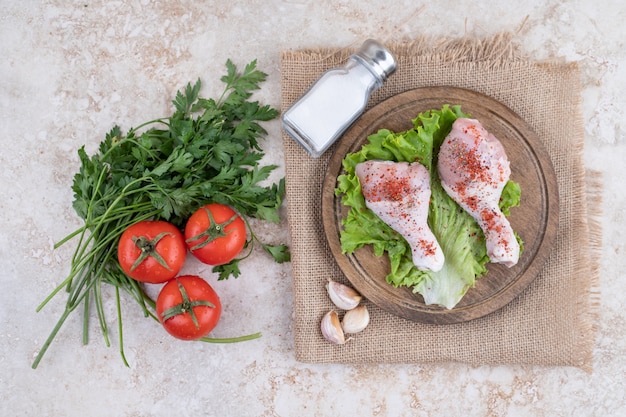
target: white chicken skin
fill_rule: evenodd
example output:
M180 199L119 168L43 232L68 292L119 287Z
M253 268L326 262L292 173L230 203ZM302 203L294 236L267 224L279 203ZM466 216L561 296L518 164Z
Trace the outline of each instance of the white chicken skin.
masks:
M486 130L476 119L459 118L454 123L451 131L442 143L438 157L438 171L442 186L449 196L473 217L484 232L486 242L487 254L492 262L504 264L509 267L516 265L519 259L520 247L508 220L499 209L499 199L511 173L509 160L500 141Z
M418 269L436 271L440 271L444 264L444 254L434 235L427 224L429 202L431 195L429 172L424 166L416 162L412 163L372 160L357 164L355 171L359 179L367 207L375 213L380 219L405 238L411 248L413 262Z

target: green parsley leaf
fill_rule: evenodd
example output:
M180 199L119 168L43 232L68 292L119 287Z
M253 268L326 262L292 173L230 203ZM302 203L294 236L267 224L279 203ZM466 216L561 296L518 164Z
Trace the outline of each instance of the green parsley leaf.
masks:
M273 245L263 244L262 246L267 252L271 254L277 263L289 262L291 260L289 251L287 245L282 244L280 245Z
M237 278L241 273L239 268L239 264L240 260L236 259L230 262L230 263L213 267L212 272L218 273L218 281L227 279L231 276Z

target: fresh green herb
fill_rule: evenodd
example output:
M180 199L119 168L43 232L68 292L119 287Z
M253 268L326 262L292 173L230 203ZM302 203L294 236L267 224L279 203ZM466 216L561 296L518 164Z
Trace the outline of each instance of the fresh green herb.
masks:
M405 286L422 295L427 304L438 304L450 308L454 307L478 278L487 272L486 265L489 261L483 233L476 221L446 194L435 168L439 148L457 118L469 116L462 112L460 106L445 106L440 110L432 110L421 113L412 121L414 128L397 133L382 129L368 137L368 142L357 152L346 155L343 161L343 167L346 173L338 177L338 185L334 193L342 196L342 204L351 207L344 221L340 239L343 252L350 253L367 244L371 244L377 257L387 252L392 269L385 279L393 286ZM355 170L357 163L372 159L377 159L409 162L418 161L429 170L431 177L431 202L429 206L428 223L444 252L446 261L442 270L435 272L419 270L413 263L410 246L402 237L367 208ZM503 191L500 202L501 211L508 216L510 207L519 205L521 193L519 184L509 180Z
M33 363L35 368L67 318L80 304L84 306L84 343L88 342L86 326L89 315L90 299L94 300L98 319L106 344L110 345L101 289L105 284L115 286L120 336L120 351L124 359L121 327L120 288L138 302L145 315L155 319L154 304L138 283L125 275L117 262L116 247L119 237L128 226L146 218L166 220L182 228L187 218L207 201L233 206L246 220L252 237L247 244L251 248L256 242L279 263L291 260L287 246L263 243L251 229L247 217L272 222L279 222L279 211L284 195L284 178L274 184L264 185L276 165L259 165L263 154L258 142L268 134L259 123L277 118L278 110L250 99L267 75L256 69L256 60L247 65L241 74L229 59L226 63L227 74L220 79L226 86L218 100L200 98L201 81L187 85L183 92L179 91L173 101L175 110L171 117L149 121L131 129L124 135L119 127L114 127L100 144L98 152L89 158L83 146L78 152L81 166L73 181L74 209L84 222L83 226L59 242L55 248L77 238L77 243L68 276L38 307L37 312L65 288L68 297L64 311ZM221 279L240 275L238 259L229 264L213 268ZM255 334L238 338L201 340L220 343L252 339L260 335Z

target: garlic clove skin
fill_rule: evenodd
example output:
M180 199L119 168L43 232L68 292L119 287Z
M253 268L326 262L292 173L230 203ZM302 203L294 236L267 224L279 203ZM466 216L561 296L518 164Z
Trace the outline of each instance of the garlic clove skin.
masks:
M368 311L364 304L346 312L343 318L342 323L343 332L351 334L357 333L363 331L368 325L370 320L370 316Z
M351 310L358 306L362 298L360 294L352 288L341 283L330 280L326 285L327 291L331 300L339 309L346 310Z
M321 328L322 334L326 340L334 344L343 345L350 339L346 340L337 312L332 310L327 313L323 316L321 323Z

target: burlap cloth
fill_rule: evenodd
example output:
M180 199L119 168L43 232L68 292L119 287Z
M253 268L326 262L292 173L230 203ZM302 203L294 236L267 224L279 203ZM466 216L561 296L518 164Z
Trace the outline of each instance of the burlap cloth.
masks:
M580 107L580 74L576 64L563 62L533 62L522 56L510 33L487 39L421 39L387 45L398 61L398 69L372 98L369 107L396 94L418 87L431 86L453 86L471 89L492 97L508 106L532 126L547 149L557 173L560 199L559 230L555 246L543 271L522 295L503 308L480 319L454 325L432 325L412 322L387 313L366 301L372 318L369 327L355 339L342 346L332 345L323 339L320 329L320 319L332 306L324 287L329 278L348 283L337 266L326 242L321 215L321 189L327 164L333 152L333 147L318 159L312 158L283 132L286 173L287 211L291 240L294 300L294 331L296 360L310 363L412 363L461 362L475 365L490 364L527 364L591 368L598 297L597 293L599 228L588 212L588 200L599 196L597 180L590 186L582 159L584 133ZM302 94L326 69L343 64L354 50L347 48L335 50L312 50L284 51L281 55L281 85L283 110ZM595 204L592 209L596 214L599 206Z

